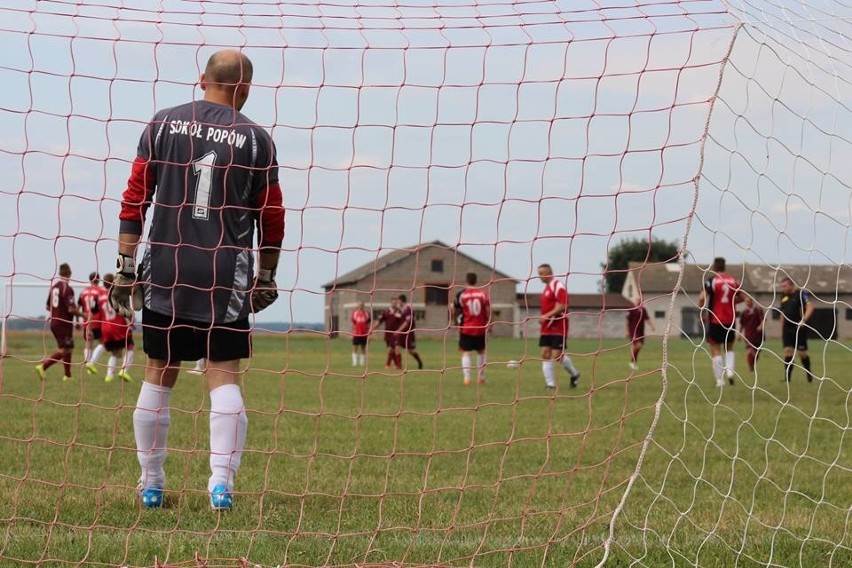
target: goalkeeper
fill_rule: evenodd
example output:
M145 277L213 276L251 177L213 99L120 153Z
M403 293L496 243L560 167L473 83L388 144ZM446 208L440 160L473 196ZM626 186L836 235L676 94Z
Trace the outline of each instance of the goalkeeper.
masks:
M250 315L271 305L278 296L275 277L284 230L284 214L274 145L269 134L239 112L248 98L253 71L250 59L237 51L225 50L212 54L199 81L204 98L157 112L144 130L121 204L117 273L109 298L114 309L130 318L135 310L142 310L143 345L148 361L133 420L141 476L139 488L143 508L162 507L165 482L164 466L170 420L169 400L183 361L208 360L205 379L210 392L210 476L208 486L211 507L218 511L232 508L234 480L245 444L247 419L241 391L241 359L251 357ZM146 248L137 270L136 253L148 207L153 205L151 227ZM259 261L256 268L253 253L255 227L258 233Z

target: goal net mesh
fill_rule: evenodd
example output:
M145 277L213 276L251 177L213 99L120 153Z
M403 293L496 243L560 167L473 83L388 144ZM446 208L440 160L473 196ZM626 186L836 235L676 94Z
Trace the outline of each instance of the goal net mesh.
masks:
M851 173L850 7L841 1L512 1L362 2L11 0L0 5L0 169L0 278L3 284L3 355L0 359L0 564L60 566L452 566L851 566L852 455L844 437L850 427L847 331L852 309L848 253ZM288 222L277 279L280 300L254 320L254 353L242 382L250 430L231 512L211 513L207 493L209 400L202 379L183 373L172 398L166 507L151 511L139 506L132 416L145 364L140 333L130 381L103 382L106 356L90 375L81 363L83 339L77 332L72 381L62 382L61 362L41 381L32 368L56 350L44 318L45 294L61 263L70 263L78 295L89 272L112 270L121 198L142 130L156 110L203 97L197 83L209 55L222 48L240 49L253 60L255 75L244 113L270 133L276 145ZM739 335L731 382L716 388L697 295L715 256L721 256L765 315L765 343L752 372ZM463 384L463 364L448 312L469 271L492 293L492 325L482 383ZM557 389L546 389L539 343L542 262L569 288L571 318L566 350L581 374L577 388L557 364ZM399 371L387 357L381 327L369 341L364 365L352 353L350 315L360 301L376 316L402 293L413 309L423 370L403 348ZM797 353L788 383L776 307L783 277L811 293L817 311L808 326L811 381ZM648 336L633 370L624 316L637 298L649 311ZM616 266L610 252L630 241L648 242L648 254ZM658 238L681 251L662 262L650 260ZM605 284L618 272L624 288Z

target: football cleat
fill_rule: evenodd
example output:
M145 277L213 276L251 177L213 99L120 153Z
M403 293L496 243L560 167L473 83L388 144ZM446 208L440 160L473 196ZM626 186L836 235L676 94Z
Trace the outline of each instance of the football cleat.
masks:
M109 383L113 381L114 377L112 374L107 374L104 378L104 382Z
M95 364L91 363L87 363L85 366L87 374L93 375L97 374L97 368Z
M163 503L163 489L155 484L140 491L140 498L143 508L149 509L162 507Z
M35 366L35 370L38 376L41 380L45 380L46 379L46 375L45 370L42 364L39 364Z
M217 484L210 493L210 498L211 508L215 511L226 511L231 509L233 505L233 497L225 484Z
M132 379L128 372L125 370L119 370L118 373L118 377L122 379L122 380L126 382L130 382Z
M570 387L572 388L576 388L578 384L580 378L580 374L578 373L575 375L571 376L570 381Z
M69 382L73 380L73 377L69 376L63 376L62 381L65 382Z

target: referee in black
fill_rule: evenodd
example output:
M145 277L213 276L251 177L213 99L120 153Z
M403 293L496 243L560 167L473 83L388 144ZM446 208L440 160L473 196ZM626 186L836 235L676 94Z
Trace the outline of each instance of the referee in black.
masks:
M812 382L811 363L807 350L807 330L806 325L814 311L814 306L811 301L809 292L797 287L789 277L785 277L780 284L781 297L779 307L782 318L782 342L784 349L785 373L785 381L790 382L793 368L794 348L798 353L801 363L805 370L808 382Z

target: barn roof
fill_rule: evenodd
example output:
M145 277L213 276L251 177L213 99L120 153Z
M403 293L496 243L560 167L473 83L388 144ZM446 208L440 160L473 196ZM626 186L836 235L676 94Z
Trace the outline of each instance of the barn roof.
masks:
M435 240L430 242L422 243L409 247L394 249L350 271L323 285L326 290L351 285L380 272L406 259L411 256L420 254L435 248L451 251L454 255L462 257L481 266L488 271L493 271L496 278L505 281L518 282L508 275L485 263L461 252L456 247L452 247L439 240Z

